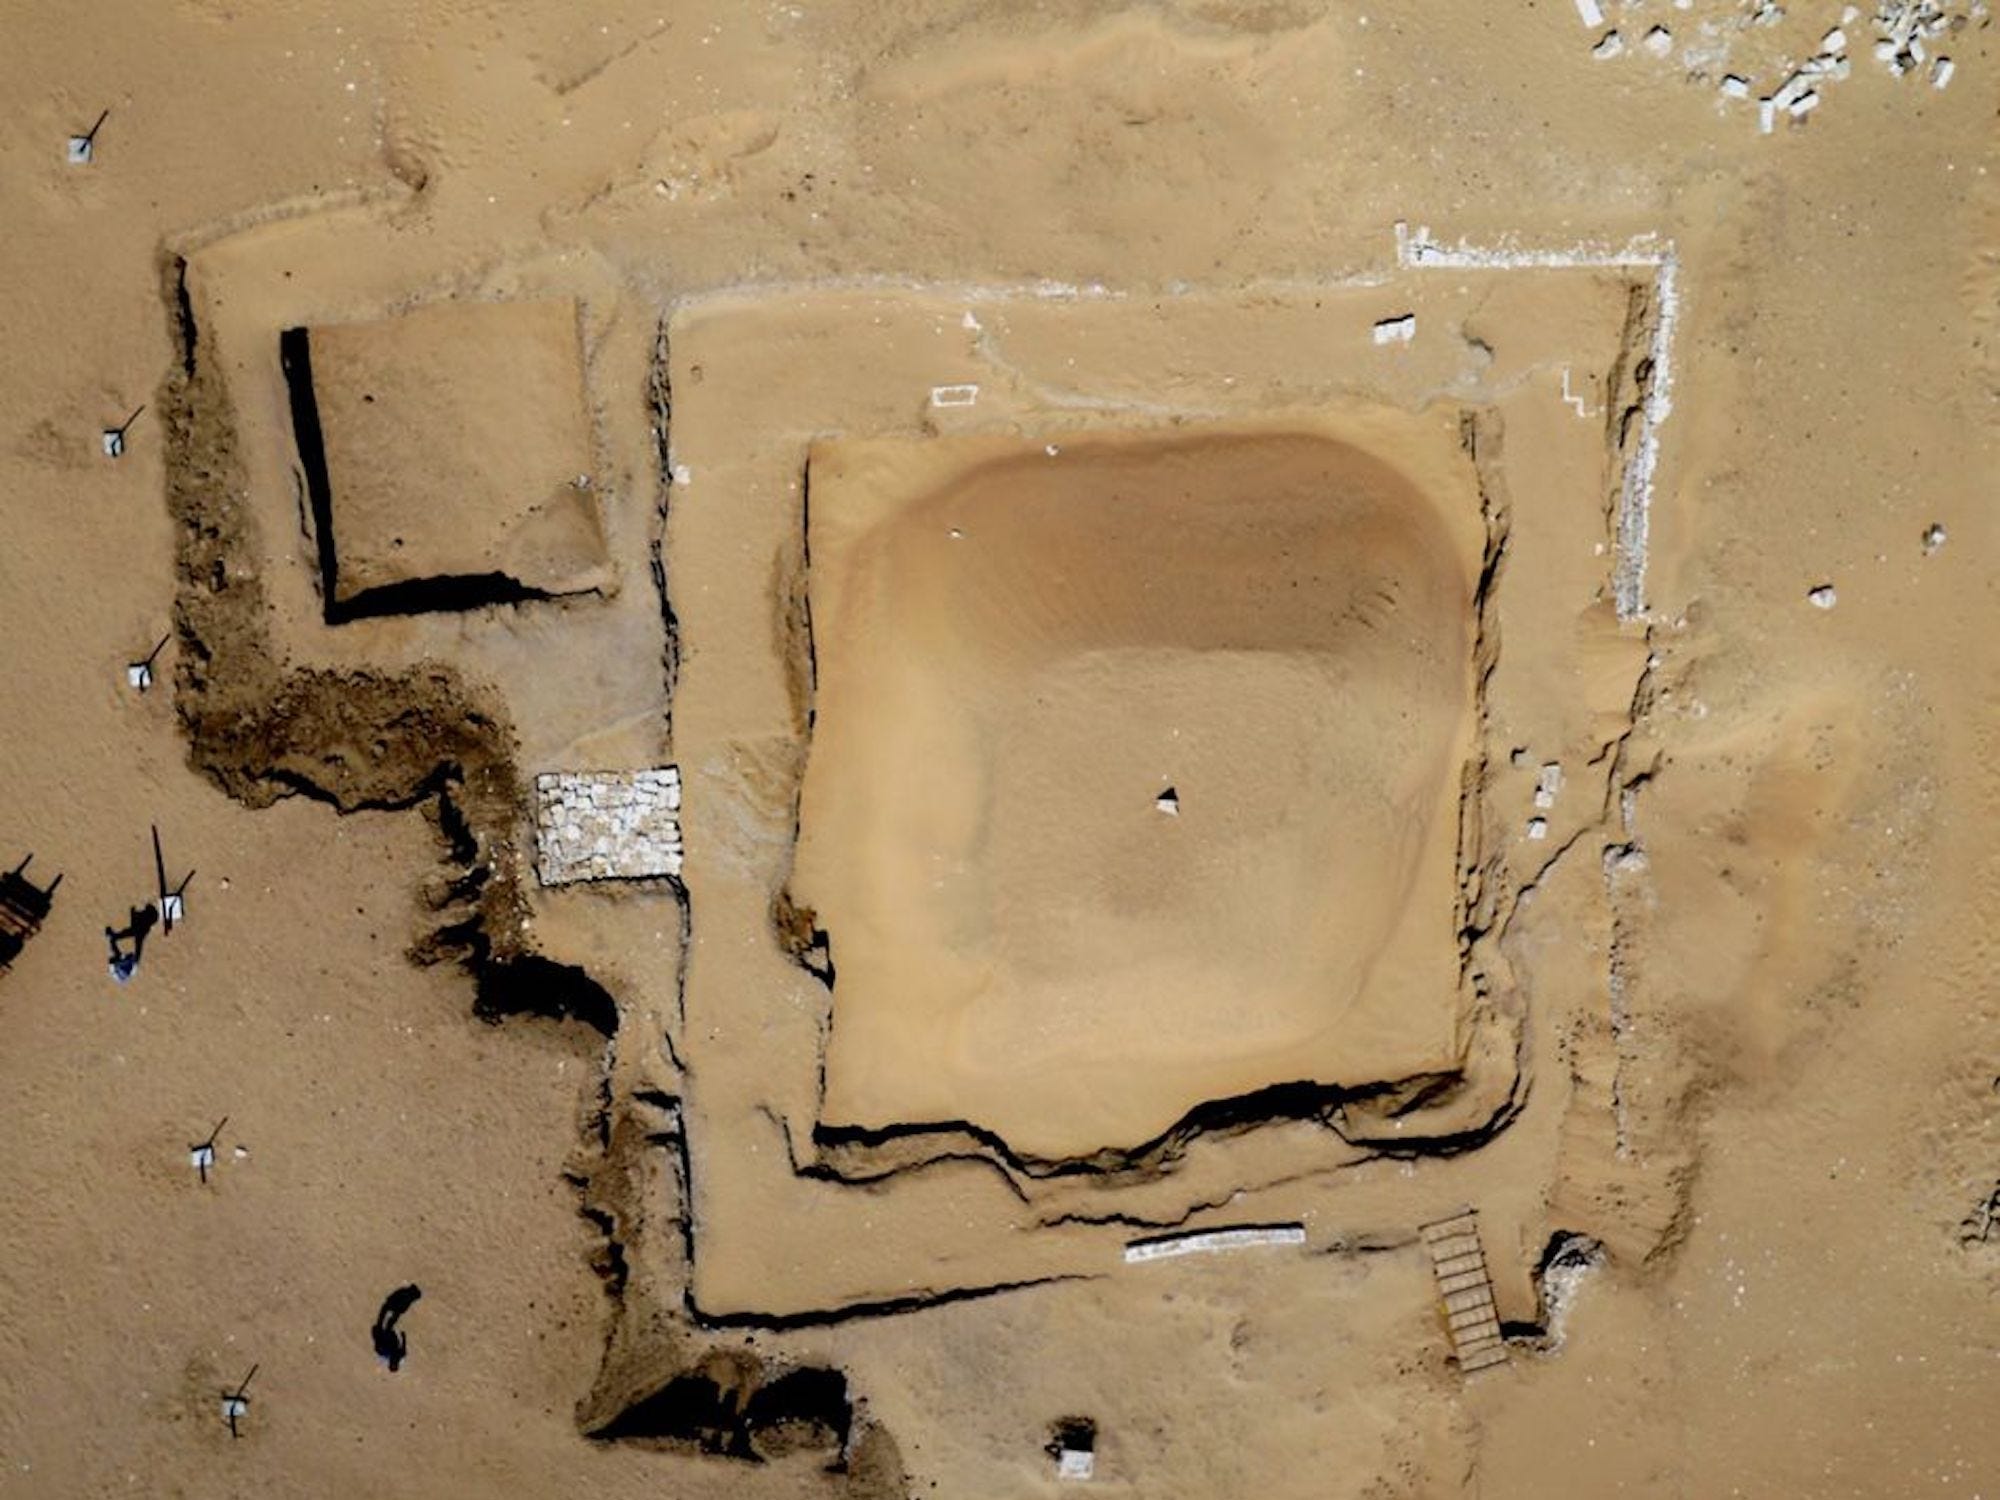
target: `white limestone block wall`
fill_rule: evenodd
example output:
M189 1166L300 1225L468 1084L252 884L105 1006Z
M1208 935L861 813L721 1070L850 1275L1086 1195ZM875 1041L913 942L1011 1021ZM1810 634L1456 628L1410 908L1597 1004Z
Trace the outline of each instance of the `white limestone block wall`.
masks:
M546 887L593 880L654 878L681 874L683 849L679 818L681 783L678 767L670 766L622 772L549 772L535 777L536 868L539 881Z

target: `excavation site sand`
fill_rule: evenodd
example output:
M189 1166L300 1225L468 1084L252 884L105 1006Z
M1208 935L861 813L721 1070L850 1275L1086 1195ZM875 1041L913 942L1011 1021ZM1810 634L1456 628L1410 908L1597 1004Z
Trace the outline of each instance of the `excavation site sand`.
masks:
M1276 431L1035 442L962 440L816 449L807 470L816 710L792 891L825 925L838 974L822 1121L878 1129L903 1121L972 1121L1026 1155L1054 1159L1152 1140L1200 1104L1286 1083L1374 1085L1449 1071L1457 1064L1458 973L1452 925L1459 786L1471 739L1471 593L1478 560L1478 510L1469 465L1437 502L1385 462L1333 438Z
M2000 995L1990 979L2000 752L1993 721L2000 63L1988 0L1565 0L1559 4L914 3L243 7L173 3L0 10L0 298L0 1123L0 1496L1170 1497L1182 1499L1999 1495Z

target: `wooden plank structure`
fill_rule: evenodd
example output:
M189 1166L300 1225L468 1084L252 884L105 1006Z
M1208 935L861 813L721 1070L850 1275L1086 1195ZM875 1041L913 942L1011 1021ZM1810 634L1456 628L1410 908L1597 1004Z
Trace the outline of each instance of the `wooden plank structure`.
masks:
M1462 1373L1467 1376L1508 1363L1509 1356L1498 1318L1491 1279L1479 1235L1476 1210L1469 1207L1420 1227L1421 1237L1431 1257L1445 1320Z
M25 871L32 858L30 853L15 869L0 874L0 971L4 971L21 952L27 940L37 932L50 909L53 897L62 877L58 875L45 889L26 877Z

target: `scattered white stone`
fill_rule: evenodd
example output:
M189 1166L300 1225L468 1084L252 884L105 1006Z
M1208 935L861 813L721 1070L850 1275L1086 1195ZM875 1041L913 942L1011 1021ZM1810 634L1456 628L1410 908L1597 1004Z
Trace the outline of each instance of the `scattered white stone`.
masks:
M1199 1232L1129 1243L1124 1249L1123 1258L1128 1265L1193 1254L1215 1253L1256 1246L1275 1245L1303 1245L1306 1241L1306 1232L1301 1224Z
M1596 0L1575 0L1576 9L1584 27L1594 30L1603 25L1604 18L1603 12Z
M1942 524L1934 523L1923 532L1923 546L1926 554L1933 554L1941 548L1947 539L1946 529Z
M1058 456L1060 450L1058 445L1052 443L1045 446L1045 455L1052 458Z
M1569 1235L1548 1261L1541 1275L1541 1289L1544 1306L1547 1348L1559 1348L1563 1342L1568 1315L1585 1283L1604 1265L1605 1257L1601 1244L1582 1235Z
M1538 808L1546 810L1552 808L1563 783L1562 767L1556 762L1551 762L1543 765L1539 770L1533 804Z
M1656 25L1647 32L1642 41L1643 47L1655 57L1664 58L1671 53L1673 44L1671 32L1663 26Z
M1379 346L1395 343L1408 343L1413 340L1416 329L1416 317L1413 312L1375 322L1373 329L1373 342Z
M1592 57L1598 60L1608 60L1623 54L1624 44L1621 35L1615 29L1606 33L1592 49Z
M1603 866L1606 877L1643 872L1648 866L1648 859L1643 850L1634 845L1628 845L1605 849L1603 856Z
M684 488L691 485L692 477L691 468L683 463L673 466L672 475L673 483L678 487Z
M1873 48L1874 56L1895 76L1903 76L1924 62L1926 57L1925 38L1937 38L1948 29L1951 21L1937 0L1883 0L1878 6L1873 22L1878 38Z
M957 384L932 387L930 394L930 404L936 408L970 407L976 402L980 387L976 384Z
M1949 83L1956 69L1955 61L1946 56L1940 56L1933 63L1930 74L1931 85L1936 89L1944 89Z
M1831 584L1823 584L1810 589L1807 596L1810 603L1823 610L1831 610L1837 601L1836 589Z
M1738 100L1747 99L1751 92L1748 80L1738 75L1725 75L1720 84L1720 90L1727 97Z
M545 887L604 879L641 879L680 875L684 852L679 818L682 790L678 767L670 766L627 772L557 772L536 776L537 876Z
M1834 57L1844 51L1847 45L1847 37L1842 29L1834 28L1825 33L1821 41L1821 54Z
M966 331L977 332L982 331L982 326L979 321L971 311L967 309L962 316L961 325Z

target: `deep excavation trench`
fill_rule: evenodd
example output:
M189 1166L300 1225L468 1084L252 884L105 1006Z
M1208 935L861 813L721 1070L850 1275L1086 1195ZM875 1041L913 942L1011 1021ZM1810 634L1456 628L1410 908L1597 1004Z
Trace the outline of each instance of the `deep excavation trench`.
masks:
M1497 592L1506 557L1512 515L1499 460L1504 431L1498 413L1486 407L1463 416L1458 440L1476 475L1486 538L1471 601L1473 693L1478 732L1458 788L1458 882L1453 934L1470 1029L1484 1032L1490 1043L1466 1068L1340 1087L1302 1079L1201 1103L1150 1141L1054 1159L1021 1153L995 1132L969 1120L928 1120L868 1128L814 1123L812 1160L792 1159L795 1172L860 1185L943 1161L981 1158L1015 1180L1093 1176L1110 1182L1148 1180L1172 1169L1200 1137L1237 1135L1286 1121L1318 1124L1350 1143L1402 1158L1459 1154L1485 1145L1515 1117L1526 1097L1521 1004L1498 940L1513 906L1506 896L1502 853L1485 829L1484 792L1490 773L1487 750L1488 690L1499 652ZM810 465L800 473L801 510L795 555L781 563L775 591L794 735L808 747L816 718L817 660L809 596ZM821 988L821 1099L825 1093L825 1041L835 1023L836 937L782 885L769 912L776 942ZM799 844L804 754L792 790L791 848Z
M161 384L157 400L166 437L165 495L176 529L175 631L181 646L174 699L193 766L236 800L255 808L298 794L328 803L338 811L422 809L438 836L445 870L425 891L436 923L412 948L420 961L458 960L491 997L521 994L519 933L527 908L518 884L515 818L517 776L505 712L448 666L430 662L399 672L294 667L278 657L265 622L269 604L259 574L230 397L217 363L207 358L182 256L167 255L160 267L180 359Z
M596 1203L629 1135L610 1096L610 1068L620 1018L616 999L584 970L529 950L520 939L528 909L518 873L527 866L517 845L520 784L505 707L443 663L426 662L400 672L297 667L281 659L271 638L231 400L224 375L205 344L183 255L168 252L159 265L176 360L156 396L165 435L165 499L175 527L177 668L174 700L193 768L251 809L303 795L339 812L420 810L437 836L441 867L423 889L432 920L408 950L415 963L457 962L473 983L472 1013L492 1024L518 1015L581 1023L607 1039L597 1106L586 1129L585 1156L596 1168L577 1177L583 1211L606 1237L597 1265L611 1299L614 1330L627 1319L628 1274L620 1219ZM591 1414L604 1386L580 1407L579 1422L592 1438L643 1442L754 1461L810 1449L850 1477L850 1493L901 1494L902 1476L893 1440L858 1418L842 1371L761 1357L741 1341L704 1340L680 1321L646 1352L652 1381L607 1418ZM335 609L322 458L314 494L327 622L398 609L469 608L539 596L519 589L469 590L460 579ZM309 374L302 349L286 351L294 405ZM670 685L679 647L670 608L664 664ZM655 400L664 467L665 376L656 372ZM657 543L651 566L665 606L664 567ZM632 1139L631 1150L657 1151L656 1138ZM301 447L310 447L316 424L300 425ZM658 1356L685 1353L681 1369Z

